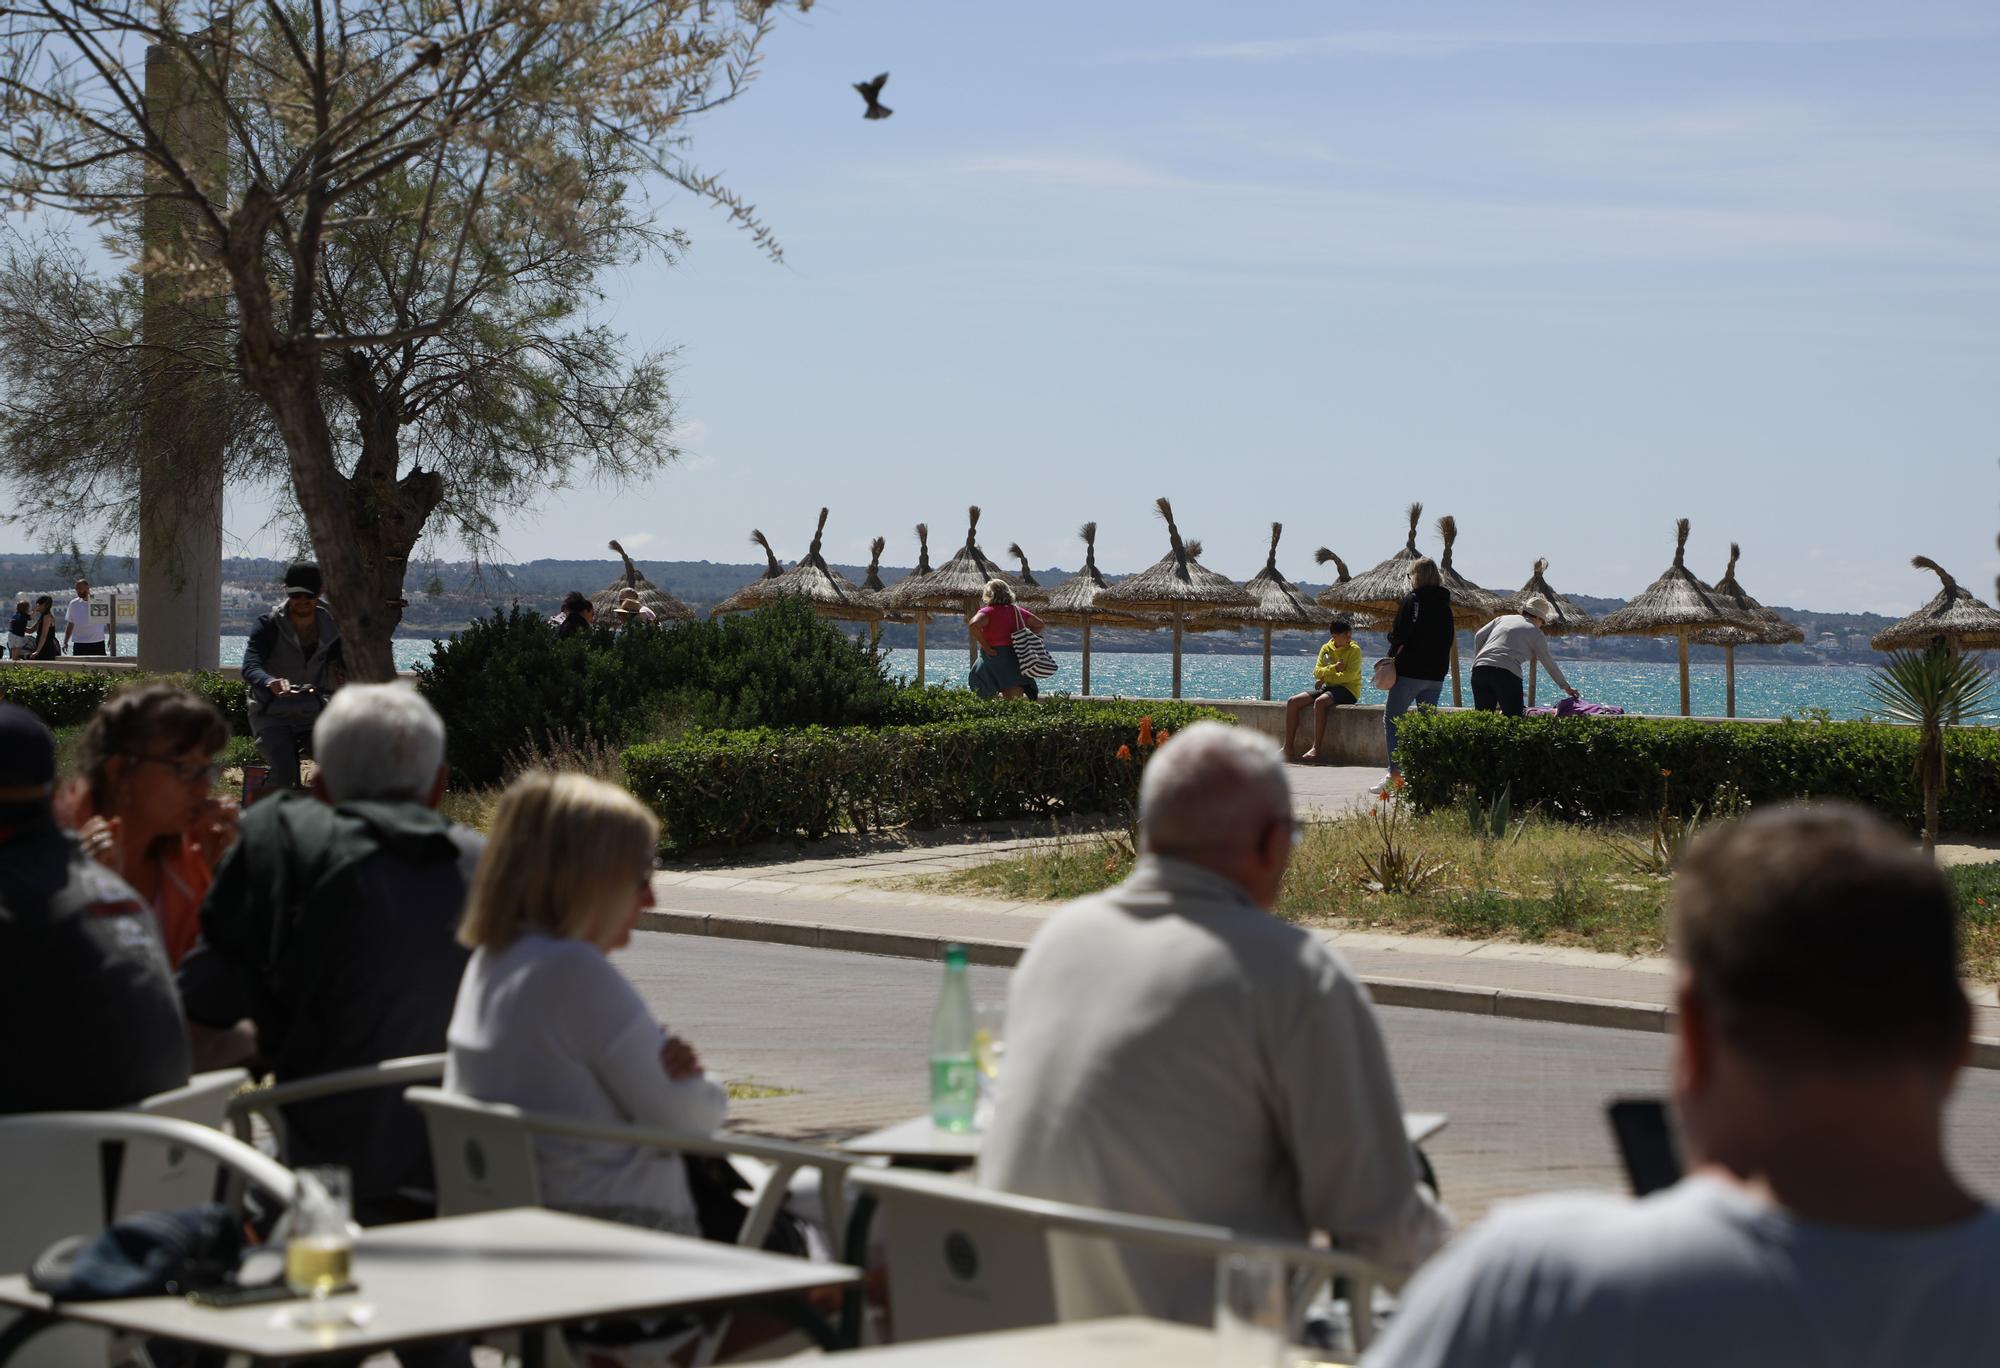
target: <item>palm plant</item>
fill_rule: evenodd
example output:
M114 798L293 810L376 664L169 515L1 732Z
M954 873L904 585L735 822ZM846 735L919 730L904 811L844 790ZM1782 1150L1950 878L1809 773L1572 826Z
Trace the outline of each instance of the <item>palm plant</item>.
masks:
M1924 850L1934 853L1938 831L1939 799L1946 785L1945 723L1984 712L1994 699L1996 674L1974 657L1958 655L1938 644L1924 650L1893 651L1869 686L1886 719L1919 727L1920 735L1914 774L1922 789L1924 808Z

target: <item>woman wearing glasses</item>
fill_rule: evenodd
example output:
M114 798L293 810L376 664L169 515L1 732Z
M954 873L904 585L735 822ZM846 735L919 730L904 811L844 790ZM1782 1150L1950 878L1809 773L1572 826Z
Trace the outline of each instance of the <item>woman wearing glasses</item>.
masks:
M75 832L85 851L126 880L154 910L171 964L177 965L199 936L199 910L218 862L235 839L238 813L235 801L213 794L221 770L216 760L230 733L220 712L200 697L168 684L145 684L116 693L94 714L80 742L80 776L58 803L58 818Z

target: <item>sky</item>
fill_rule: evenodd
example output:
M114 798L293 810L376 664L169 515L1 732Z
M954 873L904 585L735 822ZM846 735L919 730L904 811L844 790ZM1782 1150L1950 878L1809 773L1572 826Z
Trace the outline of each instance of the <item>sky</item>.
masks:
M788 559L804 552L819 506L830 505L829 558L862 562L871 535L889 536L889 564L914 561L913 523L929 521L935 561L963 542L966 504L982 504L981 545L994 556L1018 539L1038 567L1079 563L1078 524L1097 520L1101 566L1138 570L1167 550L1151 501L1164 493L1210 566L1242 579L1262 565L1270 520L1285 523L1280 569L1318 580L1312 548L1329 545L1359 570L1399 548L1406 504L1459 521L1458 569L1489 587L1517 588L1540 555L1564 591L1629 596L1668 564L1676 516L1693 519L1690 564L1712 579L1740 539L1742 582L1763 601L1830 610L1910 611L1937 587L1908 558L1929 553L1990 599L2000 551L2000 12L1989 3L1681 3L939 4L932 0L823 0L780 23L755 86L693 127L693 159L752 201L785 246L780 266L698 200L663 197L659 214L693 238L679 263L634 266L612 281L612 320L638 347L673 347L685 460L640 486L557 491L503 521L505 558L599 555L614 534L641 558L751 561L754 526ZM852 83L886 70L890 119L866 122ZM232 550L259 552L261 509L231 507Z

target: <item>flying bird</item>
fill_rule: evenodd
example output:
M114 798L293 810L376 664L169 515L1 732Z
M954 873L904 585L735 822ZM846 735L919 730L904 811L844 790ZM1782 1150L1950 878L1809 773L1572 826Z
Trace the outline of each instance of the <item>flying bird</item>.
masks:
M883 72L870 81L855 83L853 88L863 96L867 106L864 118L869 120L882 119L890 116L893 111L879 102L879 95L888 78L888 72Z

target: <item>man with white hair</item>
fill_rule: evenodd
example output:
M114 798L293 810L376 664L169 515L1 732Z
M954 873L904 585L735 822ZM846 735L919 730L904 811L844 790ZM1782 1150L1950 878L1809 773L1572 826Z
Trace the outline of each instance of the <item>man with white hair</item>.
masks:
M281 1082L405 1055L440 1052L467 954L454 935L484 838L447 820L437 809L446 787L444 726L431 706L406 685L349 685L330 700L314 724L313 745L320 766L314 795L279 792L250 807L202 909L203 942L181 965L181 992L191 1026L218 1029L253 1022L257 1052ZM363 1223L421 1213L431 1175L421 1122L391 1089L296 1105L286 1111L291 1163L338 1162L354 1170L357 1210Z
M1319 937L1271 915L1298 832L1279 750L1267 737L1207 721L1181 731L1149 761L1140 786L1140 860L1123 885L1063 907L1032 941L1010 984L1007 1059L994 1122L982 1151L980 1181L1006 1192L1224 1226L1251 1236L1298 1241L1318 1231L1397 1278L1411 1271L1447 1237L1450 1219L1420 1185L1379 1027L1363 986ZM1213 1264L1080 1241L1058 1242L1058 1298L1065 1318L1137 1313L1206 1324L1213 1312Z

